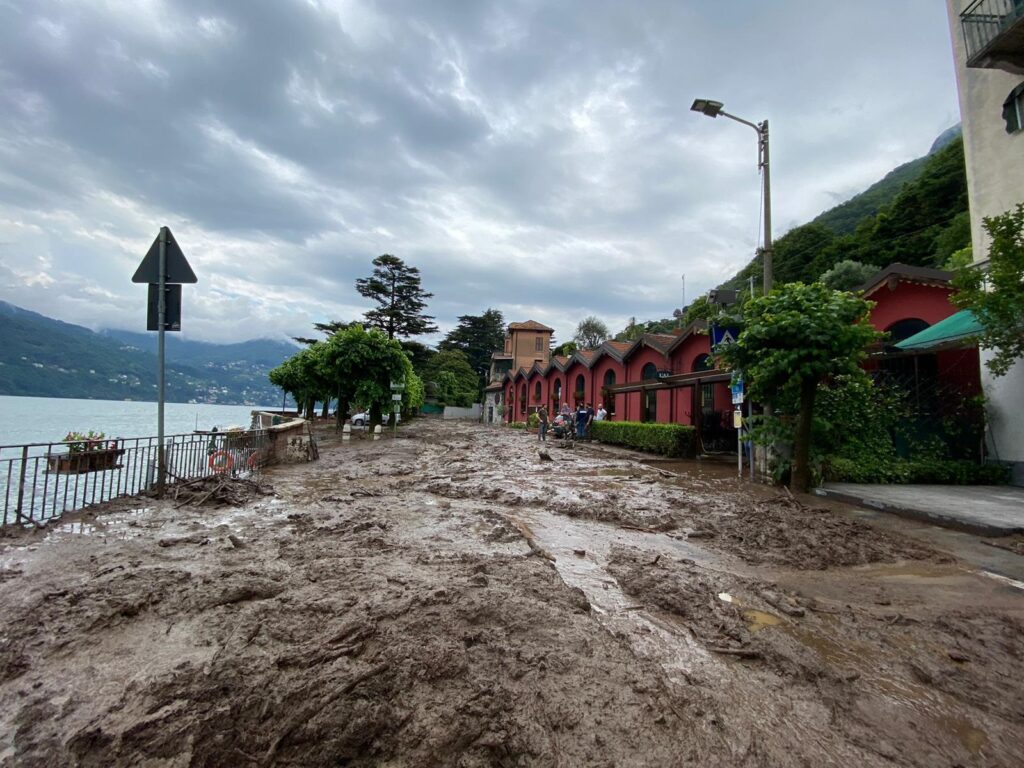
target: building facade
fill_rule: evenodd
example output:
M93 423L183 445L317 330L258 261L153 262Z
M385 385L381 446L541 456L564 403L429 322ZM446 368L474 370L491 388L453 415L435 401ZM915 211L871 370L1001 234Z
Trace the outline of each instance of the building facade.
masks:
M975 260L983 269L989 247L988 237L983 228L984 218L1001 214L1024 202L1024 0L947 0L963 131L972 231L972 245ZM987 404L989 431L987 439L990 457L1012 464L1014 484L1024 485L1024 361L1017 361L1007 375L995 379L982 365L981 378ZM982 349L982 364L988 358Z

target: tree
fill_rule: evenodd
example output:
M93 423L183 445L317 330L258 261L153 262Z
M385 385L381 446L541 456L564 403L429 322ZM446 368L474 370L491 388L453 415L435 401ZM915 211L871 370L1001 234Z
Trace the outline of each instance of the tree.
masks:
M421 377L431 359L437 354L434 349L420 342L409 340L402 340L401 344L404 351L409 358L414 370Z
M575 341L566 341L552 349L551 354L552 357L561 356L570 357L578 351L579 347Z
M752 398L763 402L777 399L779 395L798 397L799 410L794 439L794 454L791 485L795 490L807 491L811 483L809 458L813 410L818 384L827 377L855 373L866 352L866 347L880 336L869 323L868 316L872 304L847 292L834 291L819 283L808 285L792 283L780 286L767 295L750 300L742 307L743 328L736 342L716 348L716 353L732 371L742 372Z
M597 347L610 337L611 334L606 324L594 316L588 316L578 323L573 339L581 349L592 349Z
M413 336L436 332L439 328L432 322L434 317L424 314L426 300L434 295L421 289L419 269L407 266L400 258L385 253L373 260L374 270L370 278L361 278L356 281L357 291L364 297L376 301L379 306L364 313L368 324L384 331L389 339Z
M465 354L458 350L444 350L438 352L432 359L424 372L425 382L432 387L433 393L439 404L460 407L469 407L476 401L480 388L480 375L471 367Z
M484 368L489 368L492 353L503 348L505 333L505 323L502 313L498 310L489 308L480 316L466 315L458 317L458 325L448 333L438 345L438 350L458 350L464 353L474 371L479 371Z
M330 321L325 323L314 323L314 328L318 331L328 336L352 326L354 322L334 321ZM312 345L322 340L313 338L301 337L292 337L294 341L303 344Z
M1024 356L1024 203L1020 203L1016 208L998 216L985 218L984 226L991 240L988 256L987 270L969 267L960 270L952 282L958 291L952 299L956 305L972 311L983 329L979 342L982 348L995 350L995 355L985 363L995 377L1005 375L1016 361Z
M843 260L822 274L819 281L833 290L848 291L854 290L860 286L878 271L876 267L851 260Z
M333 335L323 343L323 352L319 359L319 374L334 387L339 402L337 411L339 422L348 415L348 407L351 402L369 409L371 425L380 424L383 411L391 408L391 382L408 380L413 373L412 366L399 341L388 338L383 331L373 328L367 330L359 325L354 325Z
M291 394L308 419L312 418L316 401L328 402L333 394L332 382L321 373L320 364L325 348L323 342L318 342L308 348L303 349L269 372L268 376L272 384L281 387L286 393Z

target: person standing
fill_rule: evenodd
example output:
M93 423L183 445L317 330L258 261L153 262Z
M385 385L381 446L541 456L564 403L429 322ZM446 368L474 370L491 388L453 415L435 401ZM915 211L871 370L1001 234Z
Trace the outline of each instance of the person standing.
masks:
M595 415L595 421L603 421L607 419L607 412L603 405L603 403L599 403L598 409Z
M539 419L539 428L538 432L540 441L546 442L546 436L549 424L549 420L548 413L545 406L542 405L537 412Z
M588 402L586 406L588 417L586 425L585 436L589 442L592 438L591 429L596 415L592 404Z
M576 433L576 438L582 440L585 436L590 414L585 404L581 401L578 405L575 413Z

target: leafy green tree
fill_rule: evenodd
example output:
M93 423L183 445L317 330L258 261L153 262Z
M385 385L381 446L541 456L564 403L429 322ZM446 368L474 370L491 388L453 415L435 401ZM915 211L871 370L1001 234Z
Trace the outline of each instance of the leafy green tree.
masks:
M330 321L325 323L314 323L314 329L328 336L329 336L354 324L353 322L335 321ZM302 337L292 337L294 341L303 344L312 345L323 340L321 339Z
M799 412L794 437L794 457L791 484L794 489L806 492L811 482L809 457L813 411L818 384L827 377L854 373L866 353L866 347L880 336L868 322L871 303L846 292L834 291L819 283L808 285L793 283L778 287L766 296L751 299L743 307L743 329L735 343L717 348L716 353L728 367L743 374L752 398L763 402L777 399L780 395L798 398Z
M424 373L425 382L430 385L439 404L460 407L469 407L475 402L480 389L480 375L471 367L465 354L458 350L444 350L438 352L431 361Z
M408 266L399 258L389 254L385 254L373 259L374 271L370 277L357 279L356 284L357 291L364 297L375 301L379 306L366 312L364 316L369 325L383 330L389 338L414 336L435 332L439 329L433 322L433 317L425 314L426 300L434 295L422 290L420 274L417 268Z
M876 267L851 260L843 260L821 275L820 280L826 286L834 290L851 291L857 288L878 271Z
M324 342L318 342L312 346L301 350L283 363L270 371L268 375L272 383L291 395L303 410L307 418L311 418L317 401L329 402L332 394L332 382L321 373L321 361L325 350Z
M953 282L958 291L953 298L954 304L972 311L984 329L979 341L982 348L995 350L995 355L985 363L994 376L998 377L1006 374L1015 361L1024 356L1024 202L1006 213L984 219L984 226L991 239L986 270L968 267L959 271Z
M319 374L335 388L339 404L337 409L339 424L348 414L348 406L352 403L369 408L371 425L380 424L383 411L392 407L390 382L407 380L413 373L412 366L399 341L387 337L383 331L373 328L366 330L360 325L354 325L333 335L323 343L323 353L319 360Z
M934 241L935 248L932 263L937 266L941 266L947 263L953 254L971 245L971 226L969 210L963 210L952 218L949 223L936 237Z
M592 349L597 347L610 337L611 334L606 324L595 316L589 316L580 321L574 333L573 340L579 348L586 349Z
M458 325L448 333L438 345L438 350L457 350L464 353L471 367L476 371L489 367L492 352L503 349L505 333L505 320L500 310L489 308L481 316L467 315L458 317Z
M570 340L562 343L554 348L551 353L552 356L562 356L569 357L575 354L579 349L578 344L574 341Z
M402 340L401 343L403 349L410 360L417 375L422 376L424 371L432 358L436 355L436 350L420 342L409 340Z
M942 269L955 272L968 266L973 262L973 250L971 244L952 253L942 266Z

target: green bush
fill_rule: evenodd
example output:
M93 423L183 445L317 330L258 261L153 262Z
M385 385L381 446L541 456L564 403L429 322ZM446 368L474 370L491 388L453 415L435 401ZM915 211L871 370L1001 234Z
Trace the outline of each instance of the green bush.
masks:
M825 476L830 480L840 482L867 483L968 485L998 485L1009 483L1009 467L998 464L979 464L969 460L951 459L927 456L913 459L895 459L884 463L870 464L853 459L838 457L829 457Z
M629 422L595 421L591 426L593 438L606 443L620 445L639 450L671 457L690 457L694 456L695 436L695 428L687 425Z
M507 425L513 429L525 429L527 425L523 422L512 422Z
M535 412L529 415L526 423L528 428L535 429L539 427L540 419L538 414Z

